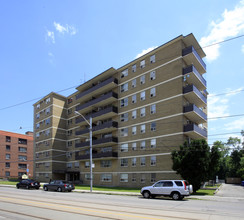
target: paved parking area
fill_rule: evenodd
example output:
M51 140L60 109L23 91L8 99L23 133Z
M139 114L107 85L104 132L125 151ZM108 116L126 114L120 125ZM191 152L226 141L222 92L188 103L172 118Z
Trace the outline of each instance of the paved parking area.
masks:
M215 196L222 197L226 197L239 198L243 198L244 200L244 187L240 185L230 184L222 184L221 188L220 189L216 194Z

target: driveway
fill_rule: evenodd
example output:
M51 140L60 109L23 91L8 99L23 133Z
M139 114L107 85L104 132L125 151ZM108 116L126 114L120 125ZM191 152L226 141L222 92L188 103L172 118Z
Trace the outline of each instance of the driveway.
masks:
M236 198L240 198L244 199L244 187L239 185L231 184L222 184L221 188L220 189L216 194L215 196L220 197L227 197Z

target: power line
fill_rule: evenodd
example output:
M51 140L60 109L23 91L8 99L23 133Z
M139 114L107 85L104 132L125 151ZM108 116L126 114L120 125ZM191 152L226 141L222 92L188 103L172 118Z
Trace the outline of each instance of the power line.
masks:
M211 44L203 47L197 48L194 49L196 50L200 50L201 48L205 48L213 46L219 44L224 43L228 41L234 40L238 38L244 37L244 35L239 35L239 36L227 39L227 40L222 41ZM34 102L33 101L42 99L44 96L36 98L30 100L19 103L9 106L2 108L0 110L4 110L14 107L25 104L30 102ZM77 85L75 86L73 86L56 92L56 93L60 93L77 87ZM160 61L165 60L167 60L173 57L174 56L162 59L159 59ZM244 91L244 90L240 90L240 91ZM215 96L217 95L212 95Z

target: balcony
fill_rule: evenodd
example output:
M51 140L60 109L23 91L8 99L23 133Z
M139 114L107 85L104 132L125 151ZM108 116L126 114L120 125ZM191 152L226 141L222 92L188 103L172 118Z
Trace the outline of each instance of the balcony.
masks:
M103 120L101 119L109 118L113 116L117 115L118 111L118 108L113 106L109 107L108 107L99 111L89 114L85 116L85 117L88 121L91 116L93 120L93 122L98 120ZM82 117L78 117L80 118L76 118L75 122L76 124L78 123L85 122L84 118Z
M104 106L109 104L118 99L118 94L117 94L113 92L109 92L109 93L99 96L99 97L87 102L87 103L82 104L76 107L76 111L86 110L87 111L91 111L92 109L92 108L101 106L102 105Z
M99 94L103 93L107 91L109 91L114 88L117 87L118 82L119 81L115 78L112 77L108 79L82 92L77 95L76 96L76 100L80 98L90 97L91 93L92 93L93 96L95 96Z
M182 50L182 54L184 61L188 64L186 65L190 65L192 64L196 67L200 74L202 74L206 72L206 65L193 46L190 46Z
M194 66L195 65L191 65L183 69L183 75L187 78L185 78L189 85L190 84L194 84L198 89L202 91L202 90L206 90L206 81L202 76L197 70Z
M102 138L95 140L92 141L92 145L95 146L105 146L113 144L117 144L118 142L118 138L116 137L106 137ZM90 146L90 141L86 141L88 142L76 143L75 146L77 148L86 147Z
M98 153L93 153L92 156L93 159L97 159L110 158L116 158L118 157L118 153L117 152L113 152L112 151L108 152ZM86 160L90 158L90 154L84 155L79 155L78 152L75 156L75 160Z
M118 122L113 121L109 121L109 122L104 123L100 125L94 126L92 127L93 135L96 135L97 133L106 132L108 133L112 131L117 129L118 127ZM76 135L80 135L84 134L89 133L89 128L88 128L78 131L75 132ZM104 130L106 131L101 131Z
M199 127L195 124L186 124L188 125L184 125L184 133L188 136L193 139L203 139L207 138L207 132L206 130Z
M206 106L207 102L207 98L193 85L188 85L184 87L183 90L184 97L191 103L193 103L197 106L199 107L203 107Z
M196 106L193 104L189 104L191 105L185 106L183 108L183 112L184 114L189 120L198 124L200 123L204 123L207 122L207 115L201 110Z

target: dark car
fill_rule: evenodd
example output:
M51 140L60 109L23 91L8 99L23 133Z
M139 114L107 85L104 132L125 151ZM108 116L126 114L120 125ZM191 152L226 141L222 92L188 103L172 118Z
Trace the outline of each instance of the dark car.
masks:
M18 190L19 188L32 189L30 188L39 189L40 187L40 183L37 181L30 179L23 179L25 180L21 180L18 184L17 182L16 187Z
M43 188L45 192L46 191L51 190L60 192L65 191L71 192L71 191L75 189L75 188L74 184L66 182L67 181L57 180L53 180L52 182L51 180L49 184L44 184Z

